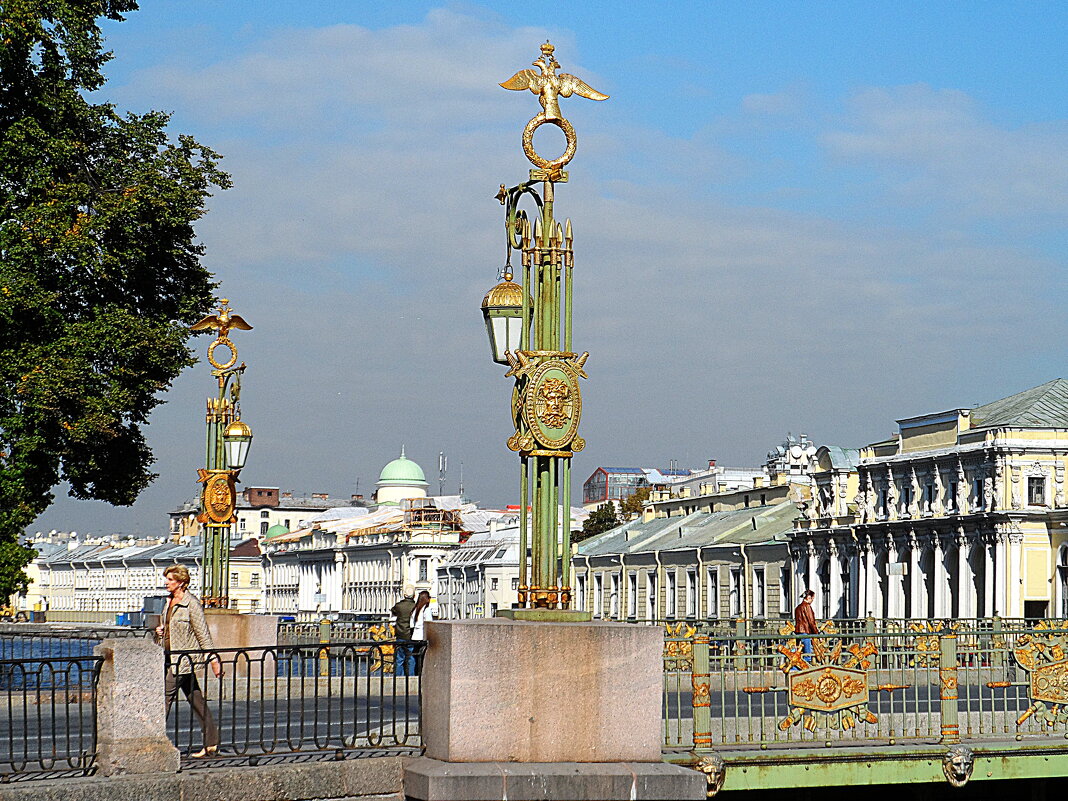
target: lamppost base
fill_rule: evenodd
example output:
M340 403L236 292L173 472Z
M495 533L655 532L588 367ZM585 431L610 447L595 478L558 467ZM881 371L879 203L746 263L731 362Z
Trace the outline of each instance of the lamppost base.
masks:
M579 610L542 608L509 608L497 610L496 617L520 621L561 622L590 622L592 618L589 612Z

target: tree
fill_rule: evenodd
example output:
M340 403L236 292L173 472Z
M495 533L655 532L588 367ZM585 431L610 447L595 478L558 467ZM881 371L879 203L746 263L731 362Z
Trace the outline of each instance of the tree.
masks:
M212 187L227 188L230 178L216 167L219 155L182 134L174 142L167 134L168 116L158 112L120 115L111 104L91 104L85 95L104 86L102 68L112 55L104 50L98 18L120 21L138 6L134 0L7 0L0 11L0 451L0 599L25 585L23 569L33 552L18 545L23 530L52 503L54 487L65 480L73 497L129 505L156 476L149 469L154 459L140 428L180 371L196 362L188 345L189 327L211 304L215 283L200 261L203 250L194 237L193 223L202 215Z
M651 487L645 486L638 489L624 500L621 505L621 512L625 520L642 514L643 510L643 505L650 497Z
M573 533L572 542L580 542L609 530L619 525L619 521L614 504L609 500L596 508L584 522L581 531Z

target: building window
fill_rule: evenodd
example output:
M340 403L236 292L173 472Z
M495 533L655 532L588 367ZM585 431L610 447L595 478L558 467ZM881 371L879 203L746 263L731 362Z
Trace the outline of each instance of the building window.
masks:
M245 531L247 527L247 520L243 517L239 519L239 531Z
M1045 478L1040 476L1033 476L1028 478L1028 504L1032 506L1044 506L1046 502L1045 499Z
M518 591L518 578L514 576L511 580L511 589L514 591Z
M650 571L646 573L646 616L649 621L654 621L658 619L657 577L654 572Z
M984 479L980 478L973 479L973 493L976 500L977 509L972 511L984 511L986 504Z
M952 512L958 511L957 506L957 493L958 485L957 481L950 481L948 485L948 490L946 506L947 511Z
M491 577L491 585L490 589L494 591L498 589L498 577Z
M269 521L261 521L260 528L260 536L266 536L268 532L269 528Z
M609 615L611 619L619 620L619 601L620 579L619 574L612 574L610 580Z
M636 573L632 572L628 576L627 616L634 619L637 615L638 578Z
M667 574L666 616L669 619L675 619L677 611L677 576L675 570L670 570Z
M230 575L230 585L235 587L239 586L239 573L233 571Z
M686 609L685 614L688 619L694 619L697 614L696 605L697 607L697 575L695 570L688 570L686 576Z
M766 617L765 592L765 567L753 567L753 616L759 618Z
M260 514L261 519L269 519L270 512L266 510L262 510Z
M260 599L252 599L250 603L251 603L251 611L255 612L259 610L260 604Z
M425 583L428 579L428 559L420 559L418 567L418 580Z
M885 487L878 490L878 510L880 517L885 518L889 516L888 490Z
M587 583L585 573L577 576L576 598L577 608L583 612L586 608L586 589Z
M603 613L603 575L600 573L596 573L594 577L593 617L601 617Z
M901 512L902 516L908 516L910 513L910 508L913 502L912 491L911 487L906 487L902 489L901 496Z
M740 568L730 568L730 575L729 598L729 615L736 618L742 614L741 597L742 590L741 585L742 572Z
M258 588L260 585L260 575L257 571L250 574L250 587Z
M706 576L707 598L707 617L713 619L719 617L719 603L718 568L714 567L709 567Z
M935 501L935 496L934 485L931 483L927 483L924 488L924 512L931 512L933 509Z

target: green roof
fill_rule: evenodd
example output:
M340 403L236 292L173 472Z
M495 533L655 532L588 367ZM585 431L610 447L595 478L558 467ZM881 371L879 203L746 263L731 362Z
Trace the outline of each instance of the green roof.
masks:
M388 463L381 472L378 483L379 486L428 486L422 468L415 462L406 458L403 446L400 457Z
M1068 380L1058 379L976 408L971 411L972 427L1068 428Z

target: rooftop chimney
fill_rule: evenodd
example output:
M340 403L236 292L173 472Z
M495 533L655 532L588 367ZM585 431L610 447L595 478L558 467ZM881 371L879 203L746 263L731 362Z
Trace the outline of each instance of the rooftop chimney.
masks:
M709 459L708 462L708 468L710 469L714 468L716 464L716 460L714 459Z

